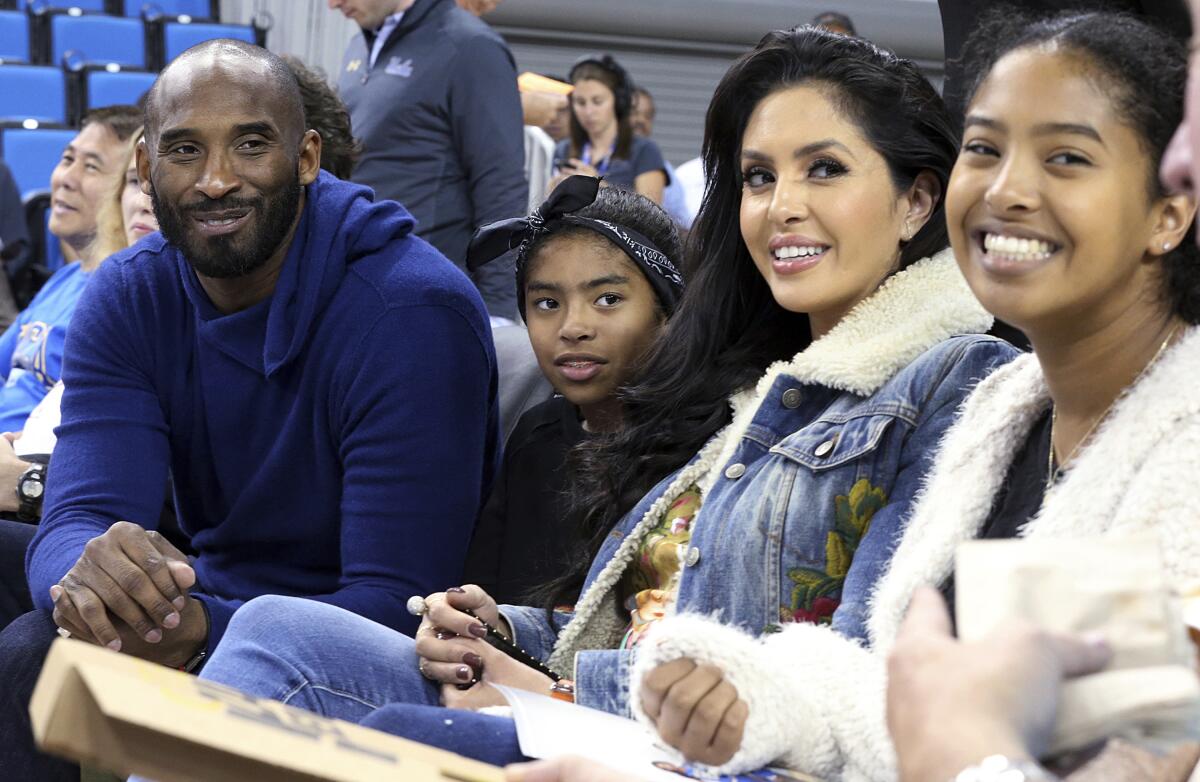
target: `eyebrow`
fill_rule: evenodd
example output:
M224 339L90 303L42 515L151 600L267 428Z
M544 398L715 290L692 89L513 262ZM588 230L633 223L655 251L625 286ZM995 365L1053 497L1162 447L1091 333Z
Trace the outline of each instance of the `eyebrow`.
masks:
M857 158L850 149L836 139L828 138L799 147L793 153L793 158L798 159L832 148L840 149L852 158ZM751 149L742 149L741 158L757 161L770 161L770 155Z
M273 125L267 122L253 122L239 124L234 126L235 135L251 134L255 133L272 137L278 136L278 132ZM182 138L198 135L199 131L193 128L178 128L164 131L159 134L159 145L167 145Z
M622 275L612 274L593 279L580 284L577 289L584 291L610 285L623 285L629 283L629 278ZM564 287L558 284L539 280L531 280L526 283L526 291L560 292Z
M1035 125L1032 132L1036 135L1048 135L1063 134L1080 135L1091 139L1104 146L1104 142L1097 130L1089 125L1081 123L1059 122L1050 122ZM979 115L969 115L964 122L964 129L976 126L984 127L1001 132L1007 131L1007 126L999 121Z
M162 131L159 135L159 145L164 146L182 138L196 135L197 131L192 128L179 128Z
M274 137L277 133L276 129L272 124L262 121L239 124L234 127L236 135L253 134L265 135Z

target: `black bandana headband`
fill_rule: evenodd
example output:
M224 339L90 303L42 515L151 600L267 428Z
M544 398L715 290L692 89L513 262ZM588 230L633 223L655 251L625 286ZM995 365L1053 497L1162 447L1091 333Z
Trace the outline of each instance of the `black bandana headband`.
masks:
M473 271L513 249L517 250L515 262L517 281L523 280L528 251L535 241L564 225L578 226L602 235L624 252L644 274L668 315L673 311L683 291L683 277L669 258L646 237L635 230L603 220L577 216L573 213L592 204L598 192L600 180L594 177L573 174L560 183L544 202L527 217L513 218L492 223L479 229L472 238L467 255L467 267ZM524 291L518 291L518 307L524 320Z

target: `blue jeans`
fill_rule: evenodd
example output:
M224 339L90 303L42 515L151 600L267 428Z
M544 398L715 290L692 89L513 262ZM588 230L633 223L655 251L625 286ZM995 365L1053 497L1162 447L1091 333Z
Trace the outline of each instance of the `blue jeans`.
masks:
M201 678L228 685L255 696L272 699L329 717L357 723L498 765L521 760L513 720L440 707L438 687L418 673L414 639L337 607L303 598L264 596L248 602L236 612L224 636L201 673Z

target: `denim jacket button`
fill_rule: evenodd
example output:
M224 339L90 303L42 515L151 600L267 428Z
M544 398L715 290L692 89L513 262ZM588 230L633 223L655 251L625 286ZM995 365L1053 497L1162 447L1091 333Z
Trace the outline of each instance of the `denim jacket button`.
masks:
M696 547L692 547L688 552L685 562L687 567L695 567L699 562L701 558L701 553L700 549Z
M745 465L741 463L736 463L727 467L724 473L726 479L735 480L743 476L746 471Z
M801 391L797 388L790 388L782 394L782 404L789 409L795 409L801 404L802 398Z
M828 455L833 451L836 441L836 437L834 437L821 443L816 447L814 452L817 457L824 457Z

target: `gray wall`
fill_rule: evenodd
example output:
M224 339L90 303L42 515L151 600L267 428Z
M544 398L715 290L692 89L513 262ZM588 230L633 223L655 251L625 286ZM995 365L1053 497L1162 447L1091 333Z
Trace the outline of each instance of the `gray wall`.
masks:
M936 0L505 0L486 19L508 40L520 69L564 74L580 54L601 51L613 52L639 84L655 95L658 112L655 137L668 159L677 164L698 154L706 106L713 89L732 60L754 44L766 31L806 22L821 11L834 9L851 15L862 35L917 61L940 87L942 44ZM272 50L296 55L330 73L336 73L347 41L356 33L356 26L328 8L324 0L221 0L223 17L228 21L247 22L258 12L266 11L275 19L267 41Z

